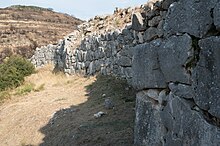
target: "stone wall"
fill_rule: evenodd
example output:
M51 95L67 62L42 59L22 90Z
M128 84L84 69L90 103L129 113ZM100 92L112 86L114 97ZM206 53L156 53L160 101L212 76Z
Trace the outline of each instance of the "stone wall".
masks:
M55 50L57 49L57 45L49 45L47 46L43 46L39 48L36 48L35 52L34 53L34 54L30 60L31 60L32 64L34 64L35 67L39 67L44 65L47 64L54 63Z
M218 24L218 15L216 15L220 8L220 4L217 0L205 1L188 0L188 1L180 0L171 4L164 20L163 29L163 37L144 44L136 46L134 50L134 57L132 65L133 80L132 81L133 86L140 91L137 93L136 116L135 139L135 145L150 145L178 146L180 145L189 146L193 145L198 146L216 146L220 144L220 88L220 75L219 68L220 55L219 44L220 42Z
M113 75L124 78L137 90L136 107L135 137L134 141L136 146L177 146L181 145L188 146L218 146L220 143L220 55L220 11L220 2L216 0L205 1L191 0L186 1L182 0L156 0L142 6L132 13L132 10L126 10L126 15L132 15L130 22L126 20L126 24L122 27L111 30L100 27L94 31L94 23L87 25L87 27L80 27L79 31L67 36L56 48L49 51L43 50L46 52L54 52L53 61L56 67L62 69L65 73L72 74L79 73L89 75L100 74L109 75ZM34 62L44 62L39 60L48 60L43 58L40 48L32 59L36 66L40 66ZM102 20L106 20L110 17L102 18L98 17ZM42 55L36 57L37 53ZM51 55L44 55L45 57Z
M116 9L113 15L105 16L97 16L89 21L84 23L78 27L78 30L68 35L61 41L56 45L50 45L37 48L35 53L31 60L33 64L37 67L41 66L50 62L54 63L56 67L68 74L82 73L86 75L94 75L100 73L104 75L114 75L119 77L126 78L131 85L132 77L132 72L131 68L132 64L133 50L136 45L148 42L163 35L162 25L164 21L166 13L166 8L164 11L160 11L158 6L157 6L152 2L135 8L121 9ZM119 21L116 26L115 21ZM49 55L51 59L47 60ZM52 52L53 56L52 54L48 52Z

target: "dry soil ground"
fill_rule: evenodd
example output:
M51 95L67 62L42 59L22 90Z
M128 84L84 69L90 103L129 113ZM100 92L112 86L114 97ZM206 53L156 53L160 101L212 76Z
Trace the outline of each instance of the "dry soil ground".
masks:
M26 80L37 85L44 84L44 90L37 92L32 92L23 96L12 96L10 100L5 101L0 107L0 146L33 146L37 145L44 146L128 146L132 145L133 141L134 109L134 91L123 81L117 80L112 77L103 77L103 76L87 78L77 76L73 77L65 77L62 75L53 75L49 70L41 69L38 73L33 75ZM105 98L109 97L114 101L115 109L106 110L103 105ZM97 119L93 115L101 110L107 114Z

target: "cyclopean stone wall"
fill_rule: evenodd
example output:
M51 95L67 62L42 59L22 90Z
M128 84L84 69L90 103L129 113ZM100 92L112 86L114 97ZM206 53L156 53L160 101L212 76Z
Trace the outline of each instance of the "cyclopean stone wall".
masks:
M133 10L121 10L119 15L113 14L119 17L127 17L132 15L130 23L127 18L123 27L107 31L103 30L104 25L94 31L94 23L88 21L87 27L80 27L79 31L69 35L54 48L50 47L52 51L38 49L36 54L32 57L32 61L36 66L42 56L50 56L48 52L54 52L50 61L54 62L56 68L60 69L69 74L82 73L80 74L92 75L96 74L113 75L127 79L130 84L137 90L136 107L136 116L134 142L138 146L192 146L218 146L220 143L220 37L220 0L214 0L205 1L199 0L172 0L156 1L156 0L142 6L132 13ZM98 18L104 24L107 19L102 17L96 17L95 22Z
M137 45L134 50L134 56L132 64L132 68L133 78L132 82L134 87L139 91L137 94L135 134L135 145L150 145L178 146L182 145L187 146L216 146L220 144L220 72L219 73L220 65L220 41L218 23L219 19L220 2L216 0L207 1L187 0L189 1L180 0L171 4L168 10L163 27L164 33L163 37L141 45Z

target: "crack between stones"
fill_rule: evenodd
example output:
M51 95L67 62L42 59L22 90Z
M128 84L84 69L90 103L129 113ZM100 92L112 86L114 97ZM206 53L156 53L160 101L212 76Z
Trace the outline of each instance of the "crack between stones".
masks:
M174 81L170 81L169 83L168 81L168 84L173 83L177 85L179 84L189 86L193 85L189 83L185 83L177 81L173 82ZM170 89L169 88L169 90L170 90Z
M160 72L161 73L165 82L166 82L165 76L161 68L161 66L159 58L158 49L156 52L157 59L156 57L157 60L159 73ZM170 89L168 87L168 83L166 83L166 88L163 89Z
M196 67L198 62L199 62L200 58L199 54L200 55L201 48L200 48L198 43L199 39L199 38L196 37L191 35L192 40L193 56L187 60L187 61L185 65L185 69L188 71L192 72L192 69Z
M195 105L190 109L200 113L209 124L216 126L220 128L220 118L218 118L212 115L206 110L202 109L198 106L193 98L192 99L184 98L183 99L190 102L191 102L192 105ZM191 36L192 40L192 46L194 50L193 59L188 62L187 62L186 66L186 70L190 70L196 67L197 65L198 67L198 63L200 59L200 54L201 48L199 46L198 42L200 38L197 38L193 36ZM198 81L194 81L196 82L197 85L198 83ZM186 83L185 85L187 85Z
M207 37L214 36L219 36L220 34L220 32L217 30L215 24L214 26L214 22L212 23L210 28L205 36Z
M192 97L192 99L182 98L185 100L189 102L192 102L190 103L194 106L191 107L191 110L195 111L201 114L206 121L207 122L212 125L216 126L220 128L220 118L218 118L212 115L206 110L200 108L196 103Z
M214 17L214 8L211 8L210 11L210 15L213 20Z
M215 25L213 21L212 23L210 29L208 31L205 36L207 37L212 36L219 36L220 34L220 32L217 30ZM211 8L210 11L210 16L212 19L213 20L214 20L214 8Z

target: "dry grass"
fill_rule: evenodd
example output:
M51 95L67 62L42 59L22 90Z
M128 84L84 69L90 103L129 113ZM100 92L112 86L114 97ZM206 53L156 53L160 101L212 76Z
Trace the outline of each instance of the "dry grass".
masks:
M11 145L15 146L26 145L39 145L44 137L44 135L39 131L41 127L45 126L53 116L53 114L61 109L70 107L72 105L78 105L87 101L88 97L85 96L85 91L84 87L92 83L96 78L90 78L90 79L79 77L67 77L61 74L56 75L51 73L50 70L52 69L51 66L46 66L48 67L39 69L37 73L30 76L26 79L26 84L30 83L35 84L35 90L33 90L27 94L17 95L15 96L10 90L11 99L6 101L0 105L0 136L1 146L6 146ZM39 92L34 92L38 88L45 88ZM19 88L27 88L24 85ZM25 90L25 92L31 90ZM14 92L17 90L16 88Z
M56 87L74 84L74 83L81 82L79 76L66 76L65 74L61 73L53 73L53 67L52 63L41 68L38 68L36 72L36 73L33 74L25 78L25 82L20 86L14 89L9 89L5 91L0 92L0 101L1 103L9 99L11 99L11 97L16 98L18 97L16 96L21 96L26 95L32 92L40 92L46 89L50 89L52 87ZM12 97L15 96L17 97Z
M7 50L13 50L13 53L21 55L25 57L31 57L33 54L33 50L38 46L42 46L50 44L56 44L59 39L63 39L63 37L69 33L73 32L77 28L75 27L83 22L78 19L65 14L55 12L44 9L34 10L36 9L26 9L8 8L0 9L0 51ZM1 51L0 54L0 63L5 57L11 55L5 51L4 51L5 55L1 55Z
M113 77L107 76L102 76L86 78L79 76L72 76L68 77L63 74L52 74L53 66L49 65L37 70L37 73L27 77L24 85L18 88L21 94L15 95L17 96L12 95L11 99L4 103L0 107L0 136L1 146L14 145L75 145L79 146L98 145L104 145L132 146L133 144L134 107L135 97L133 90L127 85L125 81L119 80ZM112 98L115 108L110 110L104 108L104 104L105 98ZM93 114L102 111L107 114L99 119L94 118Z
M33 91L34 91L35 85L31 83L26 83L20 87L18 87L15 91L14 95L19 95L19 96L28 94L29 93Z
M42 68L37 69L37 73L30 76L26 78L26 82L33 83L38 88L48 88L52 87L65 85L68 84L74 84L72 83L77 82L78 76L67 76L64 74L60 72L61 73L53 73L53 65L51 64L49 65L47 65Z
M0 104L1 104L6 100L10 99L11 97L10 91L4 91L0 92Z

